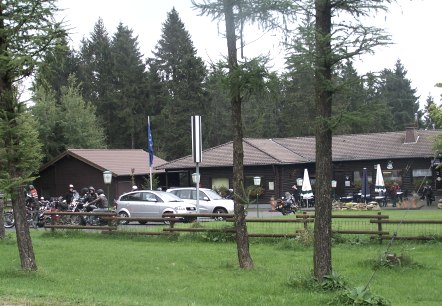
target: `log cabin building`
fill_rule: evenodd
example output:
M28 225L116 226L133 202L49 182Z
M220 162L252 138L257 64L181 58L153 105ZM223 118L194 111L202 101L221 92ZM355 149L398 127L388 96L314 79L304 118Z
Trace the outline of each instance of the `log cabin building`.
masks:
M442 193L442 178L436 167L442 159L442 155L435 154L433 149L435 138L442 130L419 130L407 127L406 131L362 134L338 135L333 137L332 151L333 161L333 180L337 182L333 192L340 197L360 190L363 167L367 168L369 184L373 195L376 176L376 165L380 163L387 189L394 181L398 183L403 191L408 194L421 191L423 182L428 181L438 193ZM38 177L34 183L40 194L46 197L65 195L68 184L73 184L78 191L84 187L93 186L97 189L101 188L106 192L109 187L109 198L111 202L121 194L130 190L133 182L140 187L145 186L149 176L148 153L143 150L115 150L69 149L42 167ZM292 137L267 139L247 138L243 139L245 187L254 184L253 177L260 177L264 192L260 197L260 202L269 202L271 197L281 197L303 178L304 169L308 169L309 175L313 190L315 185L315 137ZM229 142L203 151L202 160L199 164L200 186L211 188L227 187L232 189L233 143ZM192 186L192 175L196 170L196 166L191 155L168 162L155 156L152 174L157 181L155 185L164 188L180 186ZM112 172L112 183L108 187L104 184L103 173L106 169Z
M136 185L140 188L151 182L148 181L150 171L149 166L149 154L145 151L141 149L112 149L108 150L104 149L69 149L64 152L40 168L39 176L34 183L40 195L46 198L63 196L67 193L69 184L73 184L75 189L79 192L82 188L86 187L93 186L96 190L100 188L104 190L111 203L116 198L123 193L131 190L132 185ZM166 163L166 161L155 156L153 160L152 175L157 181L157 185L165 185L165 170L157 170L156 167ZM108 187L104 182L103 171L112 171L112 181ZM172 174L168 180L174 182Z
M336 184L334 191L335 195L340 196L358 192L360 188L363 168L367 168L371 193L375 195L374 189L376 172L376 165L380 164L387 189L395 182L399 184L405 195L421 191L426 180L433 185L433 189L442 192L442 181L440 173L435 167L442 157L435 153L433 149L436 136L440 134L442 130L419 130L411 127L404 131L394 132L341 135L334 135L332 144L333 178ZM313 191L315 183L315 137L294 137L266 139L244 138L243 142L244 152L244 161L245 187L254 184L253 178L257 176L261 178L261 182L264 192L260 198L260 202L268 202L272 196L276 198L283 196L285 191L291 191L292 186L299 183L303 176L304 169L308 169ZM211 188L225 187L232 188L233 148L233 143L229 142L203 151L202 160L199 164L200 186ZM157 169L166 171L166 180L169 175L180 176L179 185L184 186L192 185L191 175L195 172L196 166L191 155L162 164ZM165 182L169 187L174 185L169 182Z

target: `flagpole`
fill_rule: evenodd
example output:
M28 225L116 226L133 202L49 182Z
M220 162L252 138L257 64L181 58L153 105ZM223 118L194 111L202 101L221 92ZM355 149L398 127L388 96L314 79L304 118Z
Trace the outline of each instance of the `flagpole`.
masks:
M150 116L148 116L148 142L149 160L149 168L150 186L150 190L153 190L153 182L152 173L153 147L153 142L151 133L150 122Z

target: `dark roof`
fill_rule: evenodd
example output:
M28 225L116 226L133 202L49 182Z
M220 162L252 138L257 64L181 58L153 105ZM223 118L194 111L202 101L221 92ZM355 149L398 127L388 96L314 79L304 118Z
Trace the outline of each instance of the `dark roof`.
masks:
M112 171L114 176L124 176L132 174L131 169L134 169L134 175L143 175L149 173L149 153L141 149L109 149L111 150L103 149L69 149L58 156L48 163L44 165L40 170L41 171L52 165L61 159L70 156L80 160L101 171L108 170ZM153 173L164 172L164 170L160 170L154 169L168 162L155 156L154 155L152 171Z
M408 137L406 143L405 138L409 131L377 133L338 135L332 137L332 161L347 161L426 157L434 156L433 146L435 138L442 130L413 130L414 141L410 141ZM296 164L315 163L315 137L293 137L291 138L283 138L263 139L243 138L244 156L244 166L250 166L255 165ZM233 166L233 143L229 142L203 151L201 167L214 167ZM157 169L176 169L191 168L195 166L191 155L161 165Z

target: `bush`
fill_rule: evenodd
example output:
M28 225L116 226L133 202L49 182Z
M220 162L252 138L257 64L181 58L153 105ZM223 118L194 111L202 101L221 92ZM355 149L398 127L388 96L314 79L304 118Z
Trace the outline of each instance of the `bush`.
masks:
M389 268L401 267L416 268L420 268L423 266L422 265L414 261L410 255L405 251L403 250L399 256L395 253L388 253L386 252L379 257L374 264L373 268L375 269L384 268L382 267Z
M337 295L332 301L327 304L330 305L360 305L364 306L369 305L379 305L377 306L392 305L389 301L382 297L371 293L368 287L360 286L361 287L349 288L345 289L345 290Z
M302 231L301 231L297 237L295 238L299 243L305 247L312 247L313 245L314 239L314 235L312 231L313 230L307 229Z

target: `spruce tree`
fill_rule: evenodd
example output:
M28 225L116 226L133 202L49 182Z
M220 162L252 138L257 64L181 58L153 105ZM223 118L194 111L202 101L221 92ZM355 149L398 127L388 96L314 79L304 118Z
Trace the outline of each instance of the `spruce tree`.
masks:
M32 180L32 174L39 168L39 159L34 157L39 155L39 146L31 145L36 138L36 133L26 133L23 125L30 122L25 113L26 109L24 104L19 102L17 96L17 87L18 81L32 74L36 66L40 64L46 51L54 47L56 40L64 35L61 25L54 20L54 15L57 10L54 0L44 0L40 1L30 0L10 0L1 4L0 9L0 68L0 118L1 146L0 155L0 170L7 174L7 179L0 181L0 184L6 193L10 194L14 213L17 242L22 269L26 271L36 271L37 267L32 242L26 217L26 210L24 204L23 185ZM31 161L31 168L27 167Z
M133 31L127 27L120 23L112 39L111 46L113 64L112 93L109 103L111 106L111 110L105 110L113 118L109 128L109 134L113 135L111 147L118 148L147 148L147 138L146 131L148 111L148 79L145 71L146 67L143 62L142 55L139 50L137 37L133 37Z
M104 24L103 20L99 18L95 25L89 39L83 39L81 45L79 53L80 61L80 66L77 76L82 86L83 98L94 105L97 110L97 116L102 122L106 134L107 144L113 149L116 135L113 133L112 125L115 124L114 107L112 103L113 85L113 75L114 63L112 57L111 44L111 40Z
M43 161L44 163L48 162L58 155L63 151L63 132L60 126L61 123L60 104L55 97L55 90L43 80L38 81L39 85L34 85L34 91L33 98L34 104L31 109L32 114L37 122L36 130L37 130L43 149Z
M37 87L45 86L48 89L54 90L56 102L59 103L61 92L61 88L68 85L68 79L70 75L78 73L79 67L79 61L75 52L68 44L68 37L64 36L57 40L55 48L47 51L45 54L43 63L38 68L33 84L33 92L37 91Z
M157 84L150 84L157 89L151 95L154 105L157 98L163 104L158 107L162 110L158 115L153 117L153 124L156 128L156 145L166 154L165 159L172 159L184 156L191 153L190 137L191 133L190 119L192 115L200 115L204 116L206 108L204 103L205 99L204 83L207 72L202 59L196 55L196 50L193 45L191 38L177 12L174 8L167 14L167 18L163 25L161 39L159 40L153 53L154 57L149 60L149 69L151 74L155 74L156 78L150 77L151 81L156 79ZM158 92L161 96L155 96ZM167 96L163 95L167 91Z
M60 116L59 125L63 135L63 141L62 145L63 151L70 148L93 149L101 149L106 148L104 130L100 121L97 119L95 106L85 102L81 94L81 88L77 83L76 79L73 75L68 78L68 84L61 89L60 109L58 113Z
M386 102L390 108L390 111L393 116L393 130L404 130L405 127L413 125L415 121L415 116L419 108L418 97L416 95L416 89L411 88L411 81L405 77L407 72L400 60L397 60L394 70L384 69L381 75L381 86L379 90L380 98Z

